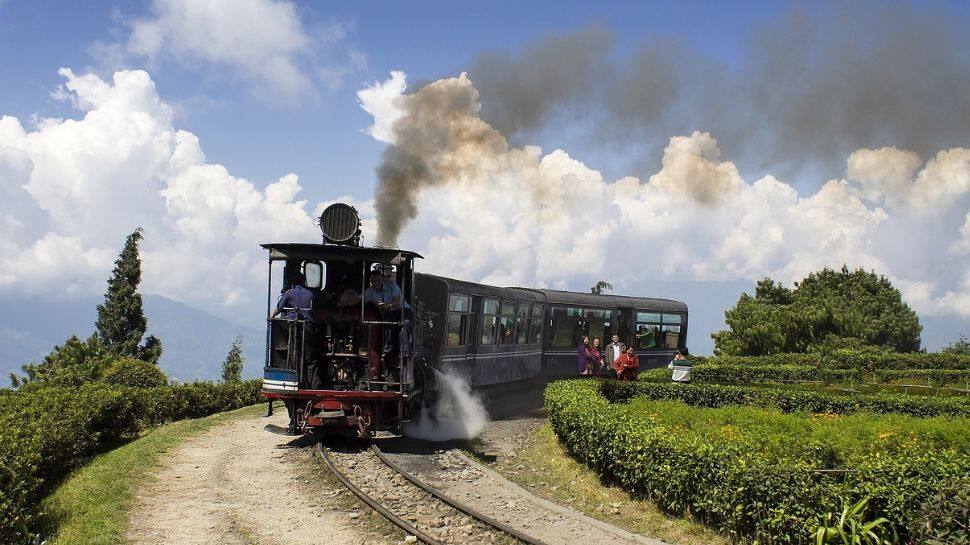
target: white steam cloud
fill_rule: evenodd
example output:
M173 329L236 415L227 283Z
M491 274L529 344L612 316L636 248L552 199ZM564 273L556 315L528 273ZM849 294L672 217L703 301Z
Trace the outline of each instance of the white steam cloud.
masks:
M432 82L407 95L404 74L395 72L389 80L359 92L362 107L375 117L369 134L391 144L378 171L380 180L375 206L381 242L393 243L401 233L402 245L422 250L433 272L501 285L533 285L563 287L605 278L621 287L649 278L708 280L755 279L768 275L791 282L820 267L860 266L889 275L920 312L970 314L970 277L964 276L970 254L968 204L970 189L970 149L944 149L925 162L915 152L890 148L857 150L849 156L845 178L828 179L814 194L800 195L790 184L769 175L749 183L732 161L723 159L716 138L705 131L669 138L659 170L646 179L627 177L611 181L560 149L547 154L535 146L514 147L480 116L481 106L476 88L465 74Z
M468 382L462 376L446 375L437 375L441 389L440 395L431 415L428 411L422 411L417 422L407 422L402 428L403 433L408 436L433 441L445 441L455 439L471 439L478 436L485 428L489 421L487 412L479 398L471 392Z

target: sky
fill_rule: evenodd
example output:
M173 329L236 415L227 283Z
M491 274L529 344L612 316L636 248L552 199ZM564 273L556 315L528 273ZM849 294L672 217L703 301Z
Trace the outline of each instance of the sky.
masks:
M769 273L789 284L821 266L862 266L890 276L921 315L965 323L970 316L969 276L970 108L962 90L970 75L959 30L970 20L967 3L861 4L754 2L627 2L339 3L245 0L203 3L172 0L74 3L0 0L0 213L4 227L0 291L67 296L98 294L125 235L137 226L145 227L145 290L250 324L263 298L261 241L316 239L312 219L325 203L344 198L361 208L369 241L392 214L375 196L388 184L376 169L393 164L385 150L405 150L433 167L430 186L407 182L416 214L403 213L399 242L427 255L426 269L477 281L583 289L602 277L629 291L654 281L748 283ZM398 118L441 129L450 143L461 139L417 109L424 83L428 94L467 98L462 107L436 109L495 139L490 149L407 147L423 137L392 126ZM495 211L464 223L467 210L484 206ZM441 162L474 165L474 171L437 169Z

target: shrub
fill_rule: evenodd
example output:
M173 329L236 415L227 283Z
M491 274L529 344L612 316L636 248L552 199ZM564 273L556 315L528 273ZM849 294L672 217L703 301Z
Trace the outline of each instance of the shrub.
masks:
M131 357L123 357L115 360L109 365L102 378L103 381L109 384L139 388L146 388L162 386L168 384L168 379L164 372L155 364Z
M875 394L846 395L784 388L764 388L706 384L676 384L670 383L624 382L610 380L601 382L600 392L610 402L626 402L638 395L653 400L678 400L690 405L710 408L734 405L747 405L778 409L785 413L798 411L829 414L850 414L858 412L867 412L885 414L903 414L917 417L950 416L970 416L970 400L960 398L879 393Z
M1 394L5 409L0 414L0 457L5 467L0 469L0 543L23 542L22 527L33 528L39 515L34 510L44 491L91 456L135 435L146 426L191 417L199 417L260 402L258 380L230 385L203 383L145 388L134 388L99 382L76 387L45 386Z
M842 382L911 383L927 384L932 386L963 385L970 381L970 369L896 369L869 371L854 369L829 369L821 370L813 366L789 364L753 365L730 363L722 363L720 358L709 358L695 363L692 370L692 379L699 382L726 384L740 384L764 382L787 382L828 381Z
M827 354L831 368L862 371L934 369L943 370L970 370L970 355L939 352L931 353L899 353L882 350L860 350L838 349ZM821 355L817 353L784 353L762 356L719 356L706 358L702 357L694 358L697 363L714 363L725 365L756 367L771 367L781 365L806 366L818 367Z
M698 408L677 402L637 400L630 404L611 404L598 393L598 381L557 381L546 388L545 399L551 425L569 453L636 496L648 498L670 514L688 515L739 540L756 540L760 543L806 543L812 532L822 524L832 505L852 504L867 496L873 517L889 518L904 540L917 533L924 500L970 472L970 419L912 418L906 416L869 414L809 416L750 407Z

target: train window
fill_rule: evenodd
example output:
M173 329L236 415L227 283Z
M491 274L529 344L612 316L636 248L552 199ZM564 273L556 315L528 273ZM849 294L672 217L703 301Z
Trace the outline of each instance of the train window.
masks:
M529 341L529 334L532 322L530 305L521 302L518 306L518 316L516 326L516 342L519 344L527 344Z
M542 305L536 304L532 306L532 316L530 338L530 343L540 343L542 338L543 316L543 309Z
M677 325L664 325L662 327L663 347L669 349L675 349L679 347L681 332L681 326Z
M463 346L467 344L467 337L470 320L470 297L463 295L451 295L449 303L447 342L447 346Z
M483 314L481 336L481 344L486 345L495 344L497 339L498 301L487 299L483 301Z
M517 311L517 304L510 302L503 302L501 306L501 316L499 319L500 344L514 344L515 340L516 315Z
M682 316L675 314L664 314L662 322L665 324L669 324L680 325L682 322Z
M599 309L586 309L585 314L587 329L586 334L590 337L591 343L594 338L599 338L604 345L607 343L612 333L611 311Z
M466 295L460 295L454 294L450 296L449 311L456 312L469 312L470 306L470 297Z
M635 344L635 349L646 350L655 349L659 348L660 342L660 325L654 324L646 324L638 323L636 327Z
M637 322L648 323L661 323L661 313L637 312Z
M581 333L580 328L582 317L582 309L573 307L567 307L553 306L551 309L551 329L549 335L549 341L550 347L559 348L575 348L578 344L580 340L579 336Z
M304 272L306 283L306 287L313 289L319 289L324 287L323 284L324 273L323 264L319 262L306 262L304 265Z
M642 312L637 311L636 317L634 345L636 349L643 350L652 350L661 348L662 340L661 326L662 322L662 317L660 313Z

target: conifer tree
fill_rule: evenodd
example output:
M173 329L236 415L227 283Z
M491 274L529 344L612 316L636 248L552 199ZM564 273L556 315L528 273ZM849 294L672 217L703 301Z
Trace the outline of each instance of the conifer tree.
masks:
M225 360L222 365L222 381L228 383L239 383L242 379L243 359L241 350L242 336L236 338Z
M139 255L138 244L143 237L141 227L128 236L110 277L104 303L98 306L97 335L108 350L120 356L131 356L156 363L161 354L161 342L153 336L149 336L143 346L138 346L147 329L147 321L143 313L142 298L138 291L141 278L141 263Z

